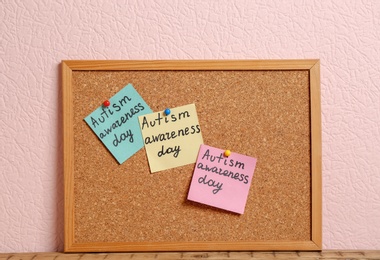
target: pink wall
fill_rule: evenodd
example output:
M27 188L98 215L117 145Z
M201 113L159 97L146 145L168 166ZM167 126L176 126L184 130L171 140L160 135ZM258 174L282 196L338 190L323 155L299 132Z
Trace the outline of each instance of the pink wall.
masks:
M35 0L13 1L3 0L0 4L0 85L1 89L0 108L0 170L0 252L54 251L63 249L63 200L61 106L59 65L62 59L292 59L321 58L323 148L323 249L380 249L380 68L380 1L375 0L323 1L316 0L304 1L137 1L49 1Z

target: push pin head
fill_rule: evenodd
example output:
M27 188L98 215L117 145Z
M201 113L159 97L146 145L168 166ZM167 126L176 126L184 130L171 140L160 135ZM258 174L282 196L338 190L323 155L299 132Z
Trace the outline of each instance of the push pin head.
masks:
M224 154L225 157L229 157L231 153L231 151L230 150L226 150L224 153Z
M169 108L168 108L167 107L164 111L164 113L167 117L171 112Z
M105 107L109 107L110 106L110 102L111 101L107 100L103 102L103 106Z

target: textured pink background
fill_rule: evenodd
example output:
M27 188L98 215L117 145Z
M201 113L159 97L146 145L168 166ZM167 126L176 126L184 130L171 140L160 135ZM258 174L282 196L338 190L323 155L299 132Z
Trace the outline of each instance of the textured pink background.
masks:
M380 68L380 1L375 0L323 1L318 0L302 1L298 0L288 1L149 1L83 1L1 0L0 5L0 85L1 89L0 110L1 121L0 128L0 170L0 252L54 251L63 249L63 200L61 106L59 65L62 59L292 59L321 58L323 146L323 249L380 249Z

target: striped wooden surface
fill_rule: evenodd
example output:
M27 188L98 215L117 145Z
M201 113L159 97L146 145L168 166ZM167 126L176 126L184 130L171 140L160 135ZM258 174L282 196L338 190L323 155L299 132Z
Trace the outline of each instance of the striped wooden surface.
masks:
M14 254L10 253L0 253L0 260L23 260L54 259L58 260L63 259L77 260L98 259L116 260L121 259L170 259L226 259L230 260L239 259L304 259L308 260L317 259L380 259L380 250L374 251L333 251L311 252L175 252L153 253L100 253L92 254L88 253L82 254L47 253L18 253Z

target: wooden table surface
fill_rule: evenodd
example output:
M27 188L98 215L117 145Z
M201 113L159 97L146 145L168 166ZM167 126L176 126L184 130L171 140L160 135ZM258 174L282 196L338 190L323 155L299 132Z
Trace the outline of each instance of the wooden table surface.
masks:
M64 259L76 260L77 259L83 260L90 259L105 259L109 260L122 259L173 259L225 259L229 260L240 259L303 259L307 260L318 259L380 259L380 250L370 251L329 251L313 252L171 252L149 253L94 253L66 254L57 252L51 253L0 253L0 260L24 260L53 259L57 260Z

